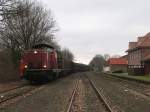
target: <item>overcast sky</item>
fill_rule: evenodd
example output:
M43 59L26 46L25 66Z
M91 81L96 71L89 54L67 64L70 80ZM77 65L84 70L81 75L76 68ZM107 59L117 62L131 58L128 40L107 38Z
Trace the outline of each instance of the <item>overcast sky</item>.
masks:
M84 63L88 63L92 59L95 54L103 54L107 53L111 55L117 54L121 55L125 55L125 50L127 50L129 41L136 41L137 36L142 36L150 31L150 13L149 15L150 7L150 0L40 0L47 8L52 10L56 19L58 25L60 29L56 36L59 43L62 47L67 47L75 54L76 61Z

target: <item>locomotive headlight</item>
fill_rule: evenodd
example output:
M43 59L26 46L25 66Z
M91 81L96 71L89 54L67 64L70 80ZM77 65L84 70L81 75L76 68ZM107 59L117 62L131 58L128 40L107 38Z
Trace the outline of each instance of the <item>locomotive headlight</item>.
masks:
M42 67L46 68L48 66L45 65Z
M34 53L36 54L37 52L35 49Z
M27 68L29 66L25 65L24 68Z

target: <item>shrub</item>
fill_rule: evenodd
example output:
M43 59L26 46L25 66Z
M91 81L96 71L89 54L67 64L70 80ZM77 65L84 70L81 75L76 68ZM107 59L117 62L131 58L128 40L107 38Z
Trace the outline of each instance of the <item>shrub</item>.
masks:
M113 73L123 73L123 71L121 70L117 70L115 71L111 72Z

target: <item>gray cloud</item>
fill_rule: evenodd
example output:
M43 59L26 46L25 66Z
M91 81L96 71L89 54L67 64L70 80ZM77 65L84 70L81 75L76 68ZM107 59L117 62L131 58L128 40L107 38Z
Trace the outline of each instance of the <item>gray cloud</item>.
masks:
M47 8L51 8L55 16L61 31L57 35L57 39L61 45L70 48L75 55L76 56L76 60L84 63L88 63L92 57L96 54L101 54L108 53L112 55L115 54L119 54L123 55L128 46L128 42L136 40L136 37L144 35L149 32L150 26L150 15L148 14L150 1L148 0L60 0L42 0L47 7Z

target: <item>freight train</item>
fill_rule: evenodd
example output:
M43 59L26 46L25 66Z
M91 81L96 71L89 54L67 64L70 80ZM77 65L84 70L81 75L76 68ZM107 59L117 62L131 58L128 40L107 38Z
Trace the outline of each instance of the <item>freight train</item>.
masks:
M79 71L84 71L80 69L83 68L87 70L88 70L88 66L80 64L78 64L63 58L61 51L56 50L55 48L50 45L46 44L38 44L34 46L33 45L32 49L25 51L20 62L20 76L23 78L32 82L43 82L53 80L65 75L68 74Z

